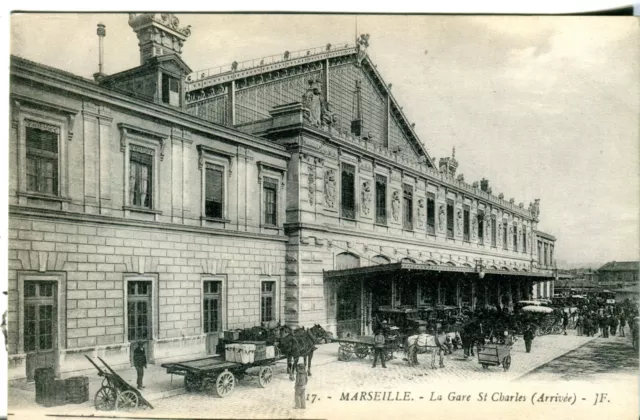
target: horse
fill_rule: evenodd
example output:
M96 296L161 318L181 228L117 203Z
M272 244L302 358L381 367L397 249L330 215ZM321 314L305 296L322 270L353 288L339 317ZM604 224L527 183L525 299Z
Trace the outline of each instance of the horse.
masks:
M416 335L410 336L405 339L404 346L405 355L409 365L417 365L419 364L417 356L419 354L432 353L431 369L436 369L435 361L437 352L439 359L439 367L444 369L444 354L448 349L446 344L447 338L446 334L434 335L424 333Z
M292 378L299 360L302 357L309 376L312 376L311 369L313 354L316 349L315 345L319 343L321 333L325 331L318 324L310 329L306 329L303 327L293 330L289 326L282 327L281 333L285 334L279 341L279 350L287 357L287 372Z

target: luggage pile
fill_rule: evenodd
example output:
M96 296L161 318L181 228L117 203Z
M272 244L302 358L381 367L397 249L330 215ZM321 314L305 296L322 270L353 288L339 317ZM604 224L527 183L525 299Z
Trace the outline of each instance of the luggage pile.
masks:
M64 405L68 403L75 404L80 404L89 400L89 382L88 377L74 377L63 380L55 379L55 374L53 368L40 368L35 370L35 379L36 403L49 407Z
M236 343L228 344L225 347L225 361L247 364L263 360L275 358L275 346L266 346L266 342L262 341L244 341Z

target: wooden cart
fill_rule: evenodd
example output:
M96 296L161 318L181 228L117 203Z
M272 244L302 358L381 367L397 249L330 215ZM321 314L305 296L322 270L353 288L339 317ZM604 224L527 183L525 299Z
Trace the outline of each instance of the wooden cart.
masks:
M102 411L109 411L113 410L122 411L131 411L140 406L145 406L153 409L153 407L142 395L139 390L132 386L115 372L104 360L99 357L98 358L106 368L105 371L86 355L84 355L98 371L98 375L104 377L101 388L97 392L94 399L94 404L96 409Z
M256 379L259 386L264 388L269 385L273 377L273 365L278 361L287 358L282 356L245 363L230 362L219 356L211 356L203 358L176 363L166 363L161 365L170 374L180 375L185 377L184 381L186 390L190 392L202 390L222 398L229 396L233 391L238 380Z
M375 344L374 341L374 337L368 336L357 336L353 337L346 337L332 340L339 343L338 356L338 360L343 361L348 361L355 355L358 359L363 359L369 356L373 356ZM393 339L386 341L384 349L385 361L393 360L394 356L394 352L400 349L400 347L397 340Z
M484 369L488 369L489 366L502 366L505 372L510 368L511 360L510 349L511 351L511 345L507 344L487 344L478 353L478 360Z

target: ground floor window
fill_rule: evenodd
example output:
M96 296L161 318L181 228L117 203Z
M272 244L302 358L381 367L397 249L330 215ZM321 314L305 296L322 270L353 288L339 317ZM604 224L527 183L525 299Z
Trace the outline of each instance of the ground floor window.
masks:
M46 351L54 349L54 333L56 325L56 282L52 281L25 281L24 286L24 327L23 331L24 343L24 352L30 352Z
M203 329L204 333L210 333L219 331L221 327L221 281L204 281L203 286Z
M275 320L276 308L276 281L263 281L261 287L261 322L267 322Z
M128 341L145 341L151 339L151 313L152 281L129 281L127 285L127 299Z

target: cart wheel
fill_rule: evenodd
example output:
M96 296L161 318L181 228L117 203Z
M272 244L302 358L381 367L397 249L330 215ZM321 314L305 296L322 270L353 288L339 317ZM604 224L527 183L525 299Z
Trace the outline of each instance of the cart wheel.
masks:
M202 385L202 379L196 376L191 374L187 374L185 377L184 382L185 388L187 392L194 392L199 391L199 390Z
M94 405L96 410L103 411L109 411L114 410L116 404L117 394L114 388L107 386L103 385L97 392L94 399Z
M269 366L263 366L260 370L258 377L258 383L260 387L264 388L268 386L272 380L273 375L273 371L271 367Z
M130 390L125 390L127 391L120 392L117 397L116 402L116 411L132 411L136 409L138 405L138 397L135 392Z
M364 359L369 353L369 349L367 346L363 345L356 345L354 352L357 358L362 359Z
M511 362L511 357L512 356L508 355L503 359L502 365L505 372L509 370Z
M227 397L233 392L235 384L235 379L233 373L226 370L219 374L215 382L214 390L217 396L221 398Z
M488 369L488 364L483 363L482 365L483 369Z
M353 354L353 353L350 348L346 347L340 347L339 350L338 359L341 361L347 361L351 359Z

